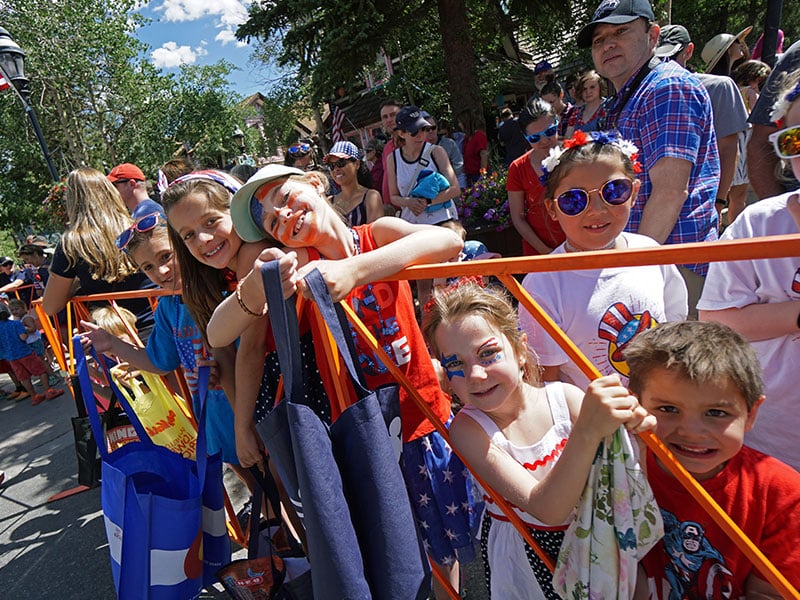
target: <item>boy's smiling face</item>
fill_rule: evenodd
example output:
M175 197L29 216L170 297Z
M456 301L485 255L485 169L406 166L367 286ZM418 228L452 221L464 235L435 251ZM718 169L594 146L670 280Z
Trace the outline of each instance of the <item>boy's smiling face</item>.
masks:
M676 371L664 368L656 368L647 374L639 399L642 406L655 416L658 422L655 433L667 446L680 463L698 480L709 479L721 471L730 459L738 453L743 443L744 435L754 424L758 407L763 396L749 412L743 395L730 379L714 382L695 383Z
M181 290L181 278L177 261L165 231L163 234L155 235L137 245L130 253L131 258L138 266L141 271L154 283L163 289L176 290Z

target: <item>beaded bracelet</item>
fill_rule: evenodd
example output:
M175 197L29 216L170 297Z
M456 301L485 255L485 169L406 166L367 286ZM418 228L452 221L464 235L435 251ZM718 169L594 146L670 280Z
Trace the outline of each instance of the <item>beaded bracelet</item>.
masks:
M237 286L235 291L235 295L238 303L243 312L251 316L256 317L260 317L264 316L267 312L267 307L265 303L260 314L249 309L245 304L242 298L241 293L241 288L243 279L238 281Z

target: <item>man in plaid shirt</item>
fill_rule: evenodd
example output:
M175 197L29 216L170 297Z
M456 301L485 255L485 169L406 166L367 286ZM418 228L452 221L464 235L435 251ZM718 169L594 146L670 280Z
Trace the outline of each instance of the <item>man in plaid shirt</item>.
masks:
M578 37L578 47L591 48L596 70L613 83L618 92L610 103L606 129L617 129L622 137L634 143L640 150L639 159L643 168L640 190L626 230L649 236L663 244L717 240L718 218L714 205L719 182L720 168L710 98L698 78L673 61L661 62L653 58L660 31L648 0L604 0L595 13L592 21L581 30ZM691 314L699 297L707 268L705 264L684 265L680 270L687 280Z

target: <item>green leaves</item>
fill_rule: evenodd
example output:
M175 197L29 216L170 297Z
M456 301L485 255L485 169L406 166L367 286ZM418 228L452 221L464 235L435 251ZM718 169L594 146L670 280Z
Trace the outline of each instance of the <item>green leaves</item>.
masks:
M119 0L110 4L102 0L21 0L0 4L0 21L26 53L25 70L31 86L31 100L61 176L78 166L88 165L104 171L121 162L135 162L154 180L157 168L185 143L197 148L196 157L202 166L222 166L239 152L230 137L235 125L243 126L246 110L238 105L242 99L230 91L227 79L234 66L221 62L213 66L184 68L177 76L161 74L149 61L148 48L132 36L144 20L131 10L138 4L133 0ZM0 226L19 232L31 227L45 231L54 226L39 208L51 182L40 151L18 101L11 93L0 95L0 152L4 152L5 176L0 179Z

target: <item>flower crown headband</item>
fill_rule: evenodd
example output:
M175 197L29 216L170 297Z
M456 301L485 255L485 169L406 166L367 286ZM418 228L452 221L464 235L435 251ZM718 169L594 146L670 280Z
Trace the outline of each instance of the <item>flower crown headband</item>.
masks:
M774 105L770 115L770 120L778 125L778 127L782 127L784 118L788 112L792 103L800 96L800 79L799 79L792 90L779 99Z
M616 131L596 131L588 132L578 131L568 140L564 141L562 146L558 146L550 149L548 157L542 161L542 168L543 174L539 178L542 185L546 186L549 176L561 162L561 158L565 151L590 144L610 145L616 148L631 160L635 174L641 172L641 166L638 160L639 149L631 142L620 137Z

